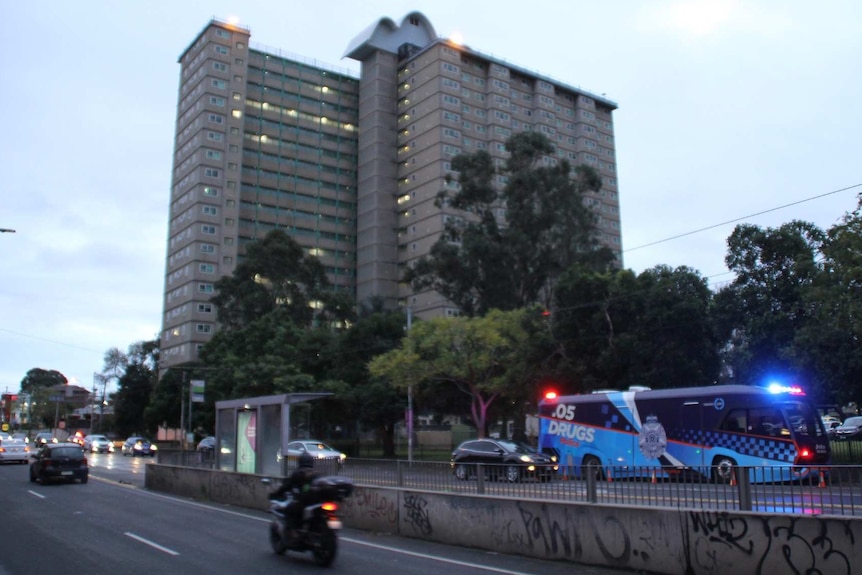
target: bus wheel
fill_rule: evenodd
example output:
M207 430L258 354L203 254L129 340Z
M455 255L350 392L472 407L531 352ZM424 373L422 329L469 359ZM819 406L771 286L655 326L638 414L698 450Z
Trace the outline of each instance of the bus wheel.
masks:
M732 481L735 471L737 465L736 461L729 457L721 456L713 459L713 465L712 476L714 483L724 484L728 484Z
M601 481L604 479L604 474L602 469L600 460L597 457L590 455L584 457L582 467L583 465L585 479L587 475L592 475L596 481Z

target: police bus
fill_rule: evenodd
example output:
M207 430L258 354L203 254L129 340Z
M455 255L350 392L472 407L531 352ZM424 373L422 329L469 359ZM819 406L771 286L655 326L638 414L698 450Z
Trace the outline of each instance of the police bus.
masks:
M606 390L589 394L557 397L549 396L540 402L539 449L558 455L562 474L582 477L587 471L605 479L611 473L627 477L687 473L718 482L732 482L737 466L752 467L748 477L755 483L820 477L831 461L828 437L817 411L799 387L775 385L768 387L737 385L714 386L656 390L645 388L632 388L626 391Z

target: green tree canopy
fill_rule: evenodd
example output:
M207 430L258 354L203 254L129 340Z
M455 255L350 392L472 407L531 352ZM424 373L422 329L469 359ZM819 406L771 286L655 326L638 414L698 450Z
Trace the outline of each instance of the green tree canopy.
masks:
M481 315L492 309L510 310L549 301L549 288L560 273L574 263L587 261L602 268L614 260L612 252L598 246L595 233L595 216L586 200L586 193L600 190L601 182L598 172L587 166L571 167L568 162L555 159L553 145L546 137L536 132L524 132L511 136L506 145L510 157L498 173L489 154L484 151L454 157L451 168L459 173L458 190L453 193L443 190L438 196L437 204L450 212L442 235L425 258L420 258L406 273L404 278L417 290L433 289L454 303L465 315ZM497 178L502 178L506 182L498 192Z
M736 274L736 280L716 294L717 327L722 339L729 342L725 352L725 361L733 380L740 383L761 384L770 378L783 377L809 384L817 378L810 363L796 347L796 337L809 323L816 313L807 297L823 273L822 252L826 236L819 228L807 222L794 221L775 228L762 229L749 224L737 226L728 240L727 266Z
M340 323L353 319L352 305L349 298L332 290L322 265L317 258L306 254L301 246L281 229L276 229L269 232L263 239L251 242L246 247L246 257L235 269L233 275L221 277L215 284L217 294L211 299L218 309L218 317L223 329L239 328L263 317L277 308L283 309L296 325L311 325L313 321L320 323Z
M490 405L499 397L521 383L516 376L520 376L520 365L519 356L525 348L528 333L523 326L523 310L507 312L493 310L481 318L438 318L416 323L397 349L376 357L368 365L372 376L385 378L402 391L410 386L423 387L438 385L452 385L470 398L470 412L478 433L484 437L488 430L487 412Z

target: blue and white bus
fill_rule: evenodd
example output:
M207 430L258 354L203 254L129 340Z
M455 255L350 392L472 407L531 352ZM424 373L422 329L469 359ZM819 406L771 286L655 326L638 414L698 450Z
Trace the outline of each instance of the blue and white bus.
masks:
M547 397L539 403L539 449L558 455L561 473L578 477L588 470L605 479L610 472L626 477L643 476L651 473L663 476L684 472L720 482L731 482L737 466L751 467L750 478L752 482L779 481L818 477L831 462L830 447L826 431L814 406L798 387L774 386L768 388L739 385L714 386L656 390L636 387L626 391L609 390L582 395Z

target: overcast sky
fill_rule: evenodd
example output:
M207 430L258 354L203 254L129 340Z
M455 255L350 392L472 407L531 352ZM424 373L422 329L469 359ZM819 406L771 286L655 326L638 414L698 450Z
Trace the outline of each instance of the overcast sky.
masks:
M169 193L179 71L177 59L211 18L236 18L252 31L251 44L359 72L356 62L341 59L350 40L384 16L399 22L412 10L424 12L441 38L459 36L469 47L617 101L615 125L625 267L639 272L660 264L695 268L717 288L732 278L724 264L727 235L742 221L768 228L799 218L827 229L855 208L862 178L860 163L862 116L862 4L853 0L644 0L524 2L501 0L330 1L325 3L289 1L93 1L43 0L36 2L5 2L0 25L0 175L0 226L17 232L0 234L0 391L16 391L29 368L55 369L89 389L107 351L158 337L161 321Z

